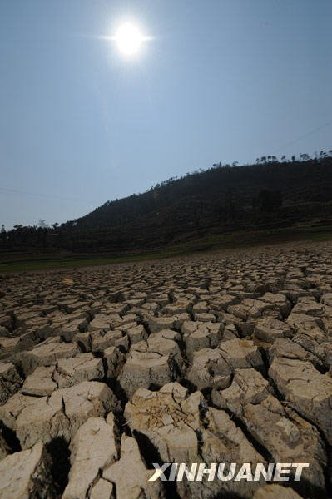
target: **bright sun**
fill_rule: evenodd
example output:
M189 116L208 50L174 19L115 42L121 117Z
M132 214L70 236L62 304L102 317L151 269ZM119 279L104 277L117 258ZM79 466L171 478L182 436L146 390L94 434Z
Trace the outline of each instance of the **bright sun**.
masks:
M137 26L131 23L127 22L119 27L116 32L114 39L120 52L126 56L131 56L135 55L141 51L143 43L149 38L145 37Z

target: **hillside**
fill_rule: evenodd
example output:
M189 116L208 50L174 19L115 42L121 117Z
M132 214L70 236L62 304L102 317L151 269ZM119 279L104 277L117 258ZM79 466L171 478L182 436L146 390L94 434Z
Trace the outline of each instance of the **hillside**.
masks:
M65 225L64 229L80 234L82 238L93 233L98 237L98 246L115 249L120 246L124 248L153 247L207 234L228 231L291 226L295 224L321 222L332 217L332 158L327 158L321 161L312 161L285 163L270 163L261 165L213 168L204 172L192 174L180 179L167 181L140 195L133 195L123 199L106 203L87 215L74 222ZM84 246L92 241L81 241Z
M108 252L137 251L160 248L170 245L215 234L231 233L240 230L248 231L260 229L272 229L298 226L327 225L332 222L332 156L317 160L295 161L282 163L274 162L248 166L222 167L215 167L202 172L189 174L182 178L168 180L144 193L105 203L85 216L52 229L24 227L6 233L6 238L2 237L1 248L6 250L28 247L58 248L78 252Z

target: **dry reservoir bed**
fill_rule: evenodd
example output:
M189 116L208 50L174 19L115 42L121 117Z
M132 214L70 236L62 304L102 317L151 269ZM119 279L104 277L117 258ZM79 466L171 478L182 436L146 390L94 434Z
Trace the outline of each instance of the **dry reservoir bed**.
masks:
M0 499L33 498L100 499L252 497L262 499L330 497L331 487L332 405L332 333L332 247L330 243L301 245L236 251L157 262L128 264L79 270L3 275L0 280ZM202 480L148 481L155 471L152 463L206 463L224 463L251 464L277 462L311 464L303 469L300 481L276 482L209 479L207 472Z

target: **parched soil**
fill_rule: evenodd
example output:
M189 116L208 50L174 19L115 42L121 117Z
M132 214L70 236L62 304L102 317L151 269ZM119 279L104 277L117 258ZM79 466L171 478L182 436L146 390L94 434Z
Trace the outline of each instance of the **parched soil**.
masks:
M211 498L318 498L331 497L332 455L332 243L297 244L179 258L165 261L123 264L86 269L4 275L0 279L0 499L62 497L66 499ZM265 481L207 481L207 473L202 481L150 482L154 463L278 463L309 463L300 480L267 485Z

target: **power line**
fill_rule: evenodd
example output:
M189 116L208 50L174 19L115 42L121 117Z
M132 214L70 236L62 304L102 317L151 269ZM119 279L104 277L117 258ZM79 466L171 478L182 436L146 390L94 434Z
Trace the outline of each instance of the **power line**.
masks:
M296 143L305 138L314 134L332 124L332 122L331 121L312 129L304 134L284 144L278 148L278 151L282 150L282 149L290 146Z

